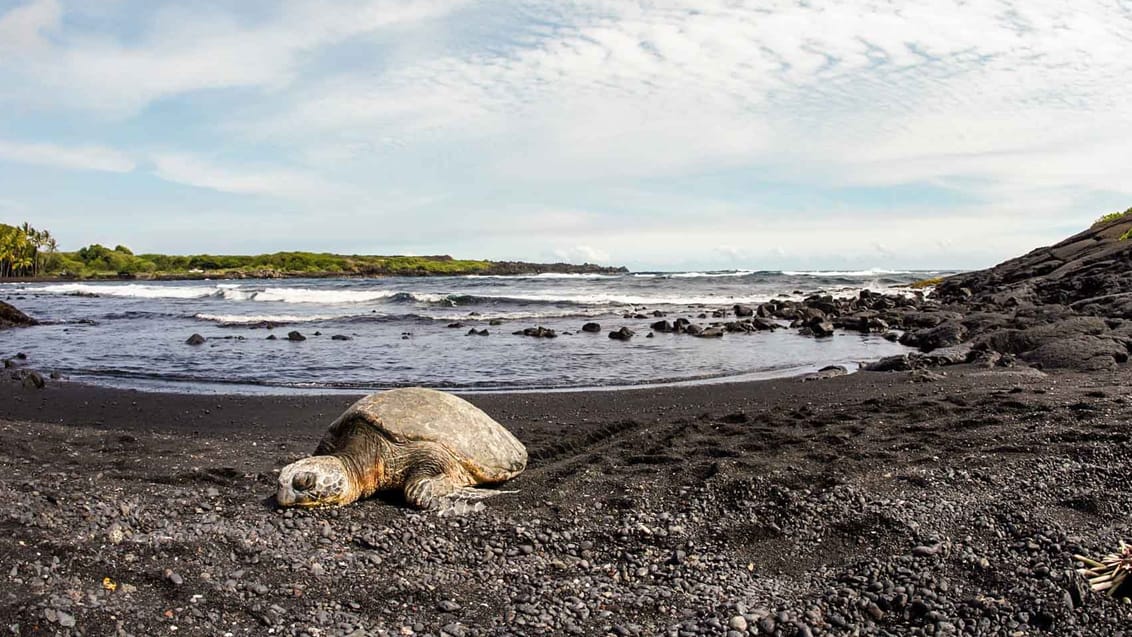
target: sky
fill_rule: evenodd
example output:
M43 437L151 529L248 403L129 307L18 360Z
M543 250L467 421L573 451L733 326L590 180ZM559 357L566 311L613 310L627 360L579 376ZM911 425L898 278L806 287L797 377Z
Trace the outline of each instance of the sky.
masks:
M0 0L0 222L45 226L70 251L90 243L125 244L136 252L240 254L290 250L375 254L450 254L456 257L626 265L635 270L722 269L968 268L987 266L1080 231L1102 214L1132 207L1132 0L802 1L680 0L374 0L302 1Z

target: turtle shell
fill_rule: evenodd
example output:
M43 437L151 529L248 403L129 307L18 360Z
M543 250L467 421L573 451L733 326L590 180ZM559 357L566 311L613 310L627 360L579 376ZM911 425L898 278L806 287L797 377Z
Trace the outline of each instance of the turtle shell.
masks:
M446 447L474 472L481 482L498 482L512 478L526 468L527 454L524 445L505 428L474 405L452 394L424 388L402 388L372 394L357 401L332 424L327 434L329 438L352 434L359 421L364 421L398 444L419 441L435 442Z

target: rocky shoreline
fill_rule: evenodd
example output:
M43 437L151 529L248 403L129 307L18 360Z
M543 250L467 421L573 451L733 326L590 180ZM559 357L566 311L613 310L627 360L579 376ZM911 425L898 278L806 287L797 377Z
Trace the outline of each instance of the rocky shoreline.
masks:
M0 381L0 555L5 555L0 622L14 634L75 634L494 635L576 634L581 635L1121 635L1132 627L1132 605L1089 590L1074 555L1101 556L1132 536L1132 483L1127 476L1132 410L1129 396L1132 314L1123 300L1132 290L1132 242L1120 240L1132 221L1121 218L993 269L947 279L928 297L876 295L703 310L703 325L642 314L654 330L740 332L782 322L818 338L835 329L890 333L920 351L874 363L855 375L829 370L804 378L616 391L472 395L468 398L514 432L531 453L529 468L509 485L520 493L492 498L484 511L455 516L416 512L382 498L335 510L278 510L269 501L278 468L311 451L329 422L354 399L349 396L270 397L154 394L49 382L40 389L6 375Z

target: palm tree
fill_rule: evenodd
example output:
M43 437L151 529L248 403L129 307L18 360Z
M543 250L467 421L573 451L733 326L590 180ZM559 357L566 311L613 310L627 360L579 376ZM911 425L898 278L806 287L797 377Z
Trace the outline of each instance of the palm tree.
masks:
M28 243L26 237L19 228L0 224L0 276L15 276L21 268L27 267L25 262Z
M16 228L8 225L0 224L0 277L6 277L11 275L17 248L17 238L20 231Z
M32 242L35 247L33 270L33 275L39 275L46 264L46 256L42 254L42 249L47 246L49 236L49 232L45 230L39 230L34 233Z
M45 230L43 231L44 237L44 244L47 249L47 255L44 260L44 269L46 270L50 262L49 259L58 252L58 241L53 237L49 231Z
M28 267L34 277L37 273L38 267L38 255L40 244L40 232L30 225L30 223L25 221L20 228L24 235L25 243L25 248L31 253L22 255L21 263L26 275Z

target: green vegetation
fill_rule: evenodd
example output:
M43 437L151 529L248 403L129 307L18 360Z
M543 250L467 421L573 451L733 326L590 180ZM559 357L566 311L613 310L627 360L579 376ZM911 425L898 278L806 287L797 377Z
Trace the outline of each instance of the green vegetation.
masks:
M0 224L0 277L35 276L45 272L57 263L57 242L47 230L36 230L27 222L18 227Z
M1094 222L1093 227L1106 223L1126 219L1132 219L1132 208L1129 209L1122 212L1114 212L1102 216ZM1119 237L1118 240L1123 241L1132 239L1132 227Z
M127 278L151 279L280 277L297 276L409 276L495 274L518 274L549 271L566 272L609 271L595 266L550 265L453 259L449 256L391 256L345 255L291 251L260 255L185 255L137 254L122 244L111 249L100 244L92 244L72 252L59 251L56 241L49 232L36 230L26 223L19 227L0 224L0 277Z
M1122 212L1113 212L1102 216L1094 222L1093 227L1095 227L1101 224L1122 219L1126 217L1132 218L1132 207L1127 210Z
M492 267L491 261L456 260L446 256L421 257L401 256L368 256L302 252L283 252L261 255L189 255L135 254L123 245L111 250L97 243L77 251L60 253L59 269L44 273L82 277L133 276L139 278L169 278L198 276L202 278L355 275L454 275L484 273Z
M912 289L922 289L936 286L944 280L944 277L934 277L916 281L907 286Z

